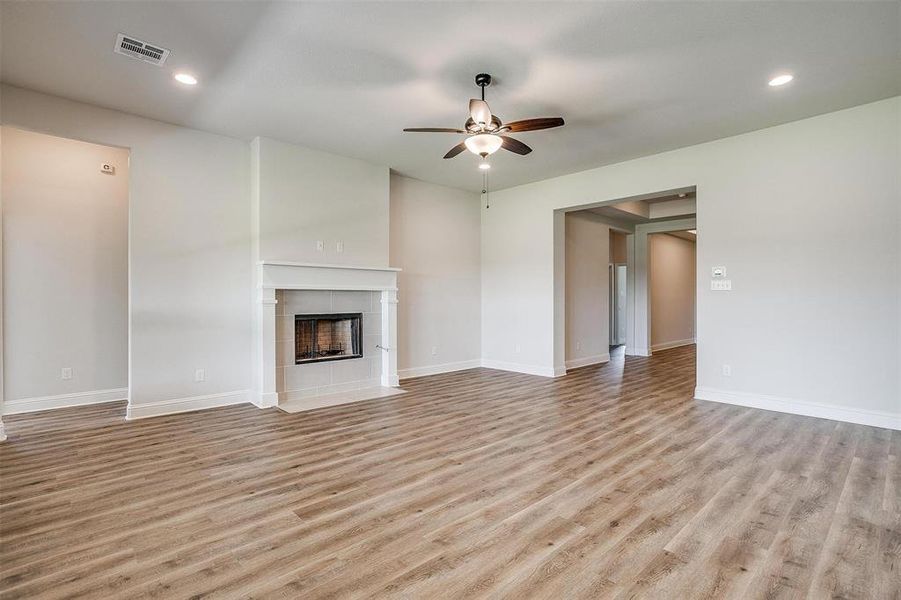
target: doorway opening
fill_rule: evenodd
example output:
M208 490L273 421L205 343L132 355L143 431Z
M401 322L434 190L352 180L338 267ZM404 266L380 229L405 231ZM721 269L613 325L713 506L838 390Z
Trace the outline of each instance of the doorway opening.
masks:
M555 366L555 373L560 374L568 369L610 361L617 363L629 356L649 356L655 351L695 342L695 277L697 254L694 250L696 234L696 191L693 186L604 202L558 211L555 215ZM652 254L667 246L666 242L656 243L654 236L665 233L675 247L682 243L692 250L680 274L691 273L680 279L679 294L670 302L664 293L651 294L655 279L651 271L653 264L666 264L661 257L653 261ZM671 312L680 316L673 329L668 317ZM652 298L660 299L654 320L652 310ZM667 283L667 277L657 276L656 283Z

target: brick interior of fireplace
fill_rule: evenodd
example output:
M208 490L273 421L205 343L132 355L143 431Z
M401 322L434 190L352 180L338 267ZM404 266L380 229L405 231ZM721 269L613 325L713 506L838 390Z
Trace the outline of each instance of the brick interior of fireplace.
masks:
M295 364L363 357L361 340L362 320L362 313L350 313L352 314L295 315Z

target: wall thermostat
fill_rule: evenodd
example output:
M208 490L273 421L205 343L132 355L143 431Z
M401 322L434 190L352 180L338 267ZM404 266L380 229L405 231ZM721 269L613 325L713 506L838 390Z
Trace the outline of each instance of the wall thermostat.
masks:
M712 271L711 274L712 278L724 278L726 275L726 268L721 266L716 267L712 267Z
M101 166L100 172L106 174L111 175L115 174L115 167L112 165L107 163L103 163Z

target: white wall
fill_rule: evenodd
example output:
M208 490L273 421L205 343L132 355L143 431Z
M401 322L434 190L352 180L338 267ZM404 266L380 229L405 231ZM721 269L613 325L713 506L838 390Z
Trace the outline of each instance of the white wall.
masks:
M389 266L389 171L387 167L321 152L266 138L257 138L253 143L254 163L258 169L259 201L259 221L260 259L325 264L384 267ZM317 250L317 241L323 241L323 251ZM343 242L343 251L337 251L337 242Z
M651 350L657 350L692 343L694 339L695 319L696 273L696 242L663 233L648 235L651 318Z
M658 219L669 218L679 216L687 216L695 214L697 209L695 198L688 197L684 198L650 204L649 209L649 218L654 219Z
M566 330L565 355L566 367L571 368L609 361L609 286L608 275L610 240L610 228L590 212L576 212L565 214L565 324Z
M262 138L250 144L6 85L2 86L3 124L131 150L130 196L131 416L142 416L248 400L252 386L252 322L257 299L252 266L260 259L386 267L389 263L389 169ZM408 372L476 362L479 358L479 208L477 195L399 178L394 204L398 211L394 255L407 271L401 292L402 329L406 332L404 365ZM195 369L205 369L205 382L194 382ZM323 253L314 248L318 238L326 242ZM335 242L344 241L344 253L337 253Z
M398 311L398 364L401 378L458 368L477 366L481 355L480 330L480 200L477 194L424 182L392 173L390 181L390 259L391 265L403 269L398 275L399 298Z
M2 283L4 279L2 266L3 242L3 237L2 233L3 227L3 202L2 185L0 185L0 441L5 441L7 438L5 426L2 420L3 409L4 405L4 395L3 390L5 377L3 365L4 359L3 343L4 337L4 331L2 315L3 311L3 287ZM0 182L2 182L2 135L3 127L0 127Z
M131 404L138 405L201 395L217 395L211 402L238 400L250 386L251 260L249 209L250 185L250 154L247 142L162 123L118 112L4 85L2 89L2 124L73 139L130 148L129 206L130 210L130 286ZM193 381L197 368L205 369L205 382Z
M3 127L2 131L4 263L5 376L4 399L8 406L39 397L114 390L117 398L127 397L128 238L128 151ZM115 174L104 174L99 169L104 162L115 166ZM72 379L61 380L61 368L72 368Z
M698 280L698 385L711 398L749 403L765 397L791 411L818 408L844 417L898 424L901 417L901 391L899 387L899 244L899 117L901 98L894 98L764 130L492 193L491 209L482 211L482 282L483 354L487 362L527 364L534 372L545 372L555 367L555 291L554 210L616 200L651 192L697 186L699 273L719 264L728 267L733 292L710 292L706 277ZM732 377L722 376L722 364L732 365ZM521 343L521 353L514 353L513 343Z

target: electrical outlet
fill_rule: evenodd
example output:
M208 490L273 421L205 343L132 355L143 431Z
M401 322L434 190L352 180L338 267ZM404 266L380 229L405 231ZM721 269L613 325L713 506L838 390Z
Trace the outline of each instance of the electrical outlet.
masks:
M336 244L336 251L339 253L343 253L344 249L344 245L343 241L338 241Z
M324 251L324 241L320 240L319 239L316 243L316 247L317 251L322 252Z
M69 367L66 367L61 369L61 379L66 380L71 380L73 376L73 369Z
M201 382L205 381L205 373L204 369L197 369L195 370L195 374L194 376L195 382Z
M723 376L727 377L731 377L732 376L732 372L731 365L725 364L723 365L722 366L722 372Z
M432 356L436 356L438 351L438 347L437 346L433 346L431 349L431 354Z
M575 347L576 345L576 350L581 350L581 342L579 341L577 341Z
M516 344L514 348L515 353L520 353L521 351L521 346L520 344Z

